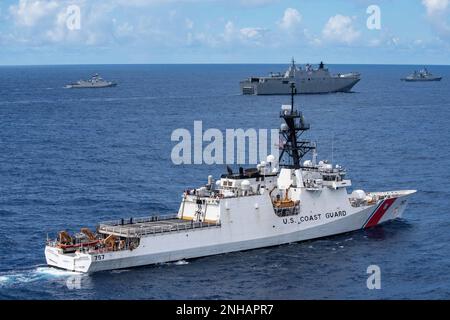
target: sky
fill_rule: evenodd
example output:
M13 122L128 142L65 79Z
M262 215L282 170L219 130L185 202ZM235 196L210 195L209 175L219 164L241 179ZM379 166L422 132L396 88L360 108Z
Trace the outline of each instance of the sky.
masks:
M450 64L450 0L0 0L0 65L78 64L181 63L288 63L294 55L299 62L317 62L322 60L328 63L345 64Z

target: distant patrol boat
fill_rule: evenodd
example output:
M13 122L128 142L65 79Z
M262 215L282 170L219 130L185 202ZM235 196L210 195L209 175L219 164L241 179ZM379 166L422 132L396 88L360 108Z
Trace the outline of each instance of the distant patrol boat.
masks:
M338 164L334 166L326 160L317 162L316 145L301 136L311 127L305 121L302 113L294 109L294 84L291 88L291 104L282 106L280 117L283 121L280 132L280 143L281 153L278 160L271 154L254 168L242 169L234 173L231 168L216 181L210 175L205 186L187 190L183 194L178 213L173 215L125 219L99 223L95 233L84 227L79 234L71 235L66 231L61 231L56 239L47 241L45 253L47 265L78 272L92 272L153 264L284 244L339 234L355 230L369 228L384 222L401 217L406 207L409 196L417 191L407 190L380 192L366 192L357 189L350 194L346 191L352 184L346 177L346 170ZM311 159L304 159L308 153L312 153Z
M349 92L360 79L360 74L355 72L332 75L322 62L317 69L308 64L303 68L296 66L294 59L292 59L292 63L284 74L278 73L271 73L269 77L251 77L240 82L240 86L242 94L249 95L285 95L290 94L290 84L293 82L299 90L298 93L303 94L315 94L341 92Z
M74 83L69 84L64 87L66 88L98 88L113 87L117 85L115 82L107 81L103 79L100 75L96 73L96 74L93 75L91 79L87 80L80 80Z
M427 81L441 81L442 77L438 76L435 76L425 68L422 69L415 72L404 78L401 78L402 81L412 82Z

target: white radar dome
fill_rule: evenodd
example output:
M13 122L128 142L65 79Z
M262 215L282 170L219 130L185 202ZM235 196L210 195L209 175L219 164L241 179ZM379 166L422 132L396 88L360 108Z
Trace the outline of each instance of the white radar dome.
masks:
M352 193L352 198L359 200L364 200L366 197L366 193L362 190L354 190Z
M244 190L249 190L250 188L250 182L247 180L243 180L241 183L241 189Z
M311 167L312 165L312 161L310 160L306 160L305 162L304 160L303 166L307 167Z
M271 164L275 162L275 158L274 155L268 155L266 159L267 161L267 163L271 163Z
M288 111L292 110L291 109L291 105L283 105L282 104L281 109L283 112Z

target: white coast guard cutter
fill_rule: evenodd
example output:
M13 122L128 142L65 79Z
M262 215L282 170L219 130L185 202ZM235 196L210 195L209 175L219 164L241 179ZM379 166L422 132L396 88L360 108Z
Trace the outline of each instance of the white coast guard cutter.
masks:
M294 109L294 87L293 85L291 105L283 105L280 117L283 121L280 134L283 142L279 160L271 156L255 168L247 169L234 173L230 169L216 181L210 176L206 185L192 190L185 191L177 214L170 216L159 216L104 222L98 225L95 233L86 228L72 236L61 230L56 240L48 240L44 251L48 265L79 272L91 272L132 267L277 245L328 236L374 226L401 216L406 207L408 198L415 190L380 192L365 192L360 189L347 194L347 188L351 186L351 181L345 177L346 173L342 167L324 161L316 162L315 145L300 136L310 128L301 113ZM303 159L311 150L312 156L308 161Z

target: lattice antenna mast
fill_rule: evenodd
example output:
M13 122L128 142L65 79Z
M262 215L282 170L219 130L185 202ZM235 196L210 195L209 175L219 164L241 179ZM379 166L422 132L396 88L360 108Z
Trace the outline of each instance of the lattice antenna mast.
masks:
M280 137L284 142L281 147L281 151L279 159L280 166L292 168L296 169L301 168L301 160L309 151L315 149L315 145L308 140L302 140L301 135L306 131L310 129L310 125L305 122L302 113L294 109L294 98L296 91L295 83L292 82L290 86L291 90L291 103L290 110L283 109L279 117L285 120L286 125L282 126L282 130L280 132Z

